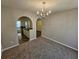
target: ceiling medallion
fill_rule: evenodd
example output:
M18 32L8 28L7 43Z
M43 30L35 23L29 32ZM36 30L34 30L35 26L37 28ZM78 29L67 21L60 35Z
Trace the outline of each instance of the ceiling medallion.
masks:
M43 8L42 7L41 11L37 11L37 15L41 17L45 17L49 15L50 13L51 15L51 10L46 11L45 4L46 6L46 2L42 2Z

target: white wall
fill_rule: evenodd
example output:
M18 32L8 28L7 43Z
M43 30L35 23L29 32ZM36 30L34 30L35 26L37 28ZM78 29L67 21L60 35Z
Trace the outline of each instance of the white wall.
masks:
M36 20L36 16L33 14L27 11L15 9L4 7L2 6L1 16L2 14L1 18L2 16L1 21L1 28L2 32L1 30L2 40L1 38L2 42L2 48L4 49L18 44L18 40L16 26L16 20L17 20L22 16L26 16L30 18L32 20L33 28L30 32L30 38L31 40L36 38L36 22L35 24Z
M77 28L78 22L78 16L77 18L78 14L76 13L78 13L77 9L71 9L73 10L64 11L56 13L53 15L53 14L46 18L44 21L43 35L44 36L48 37L55 40L65 44L72 47L77 49L78 47L78 40L77 36L78 30L77 32L78 26Z

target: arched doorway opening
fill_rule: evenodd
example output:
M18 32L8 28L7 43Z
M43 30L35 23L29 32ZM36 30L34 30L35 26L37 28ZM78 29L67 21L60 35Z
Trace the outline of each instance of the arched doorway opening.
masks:
M36 37L40 37L42 34L43 22L44 21L40 18L38 18L36 22Z
M25 16L23 16L19 18L16 22L17 33L19 42L19 44L29 41L30 37L30 32L29 32L32 28L32 22L30 18Z

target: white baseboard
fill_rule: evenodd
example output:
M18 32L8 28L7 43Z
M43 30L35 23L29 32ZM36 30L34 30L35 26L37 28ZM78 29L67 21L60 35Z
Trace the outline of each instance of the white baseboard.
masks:
M77 51L79 50L70 46L60 42L48 37L43 35L42 37L44 37L50 40L60 44L67 47L72 49L76 51Z
M20 44L17 44L15 45L2 49L1 52L5 51L14 47L18 46Z

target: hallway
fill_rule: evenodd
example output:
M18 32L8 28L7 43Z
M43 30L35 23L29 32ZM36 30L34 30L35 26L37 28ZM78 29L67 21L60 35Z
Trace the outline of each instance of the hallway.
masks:
M24 35L23 34L21 39L19 39L19 44L21 44L25 42L28 42L29 40L29 38L28 38Z

